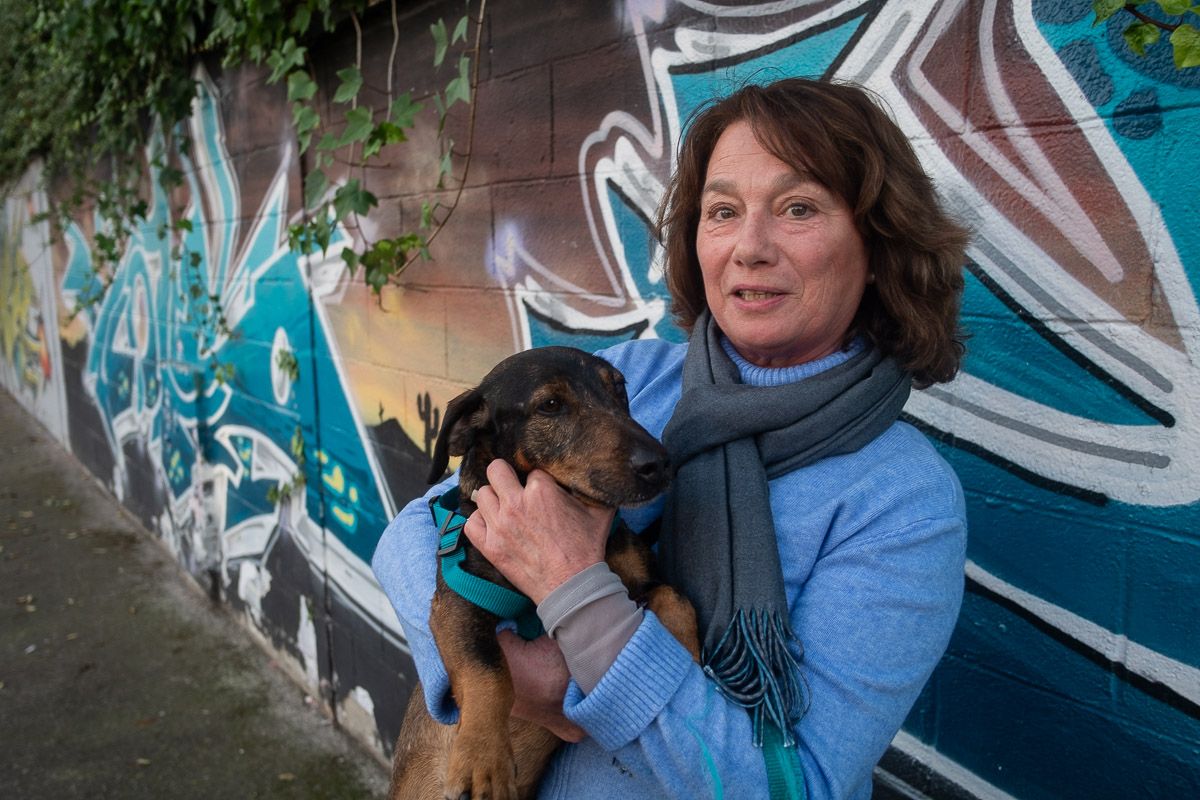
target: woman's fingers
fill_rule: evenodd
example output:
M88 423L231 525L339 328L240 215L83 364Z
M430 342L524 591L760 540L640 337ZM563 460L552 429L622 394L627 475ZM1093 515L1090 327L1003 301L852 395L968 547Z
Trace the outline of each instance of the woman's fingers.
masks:
M603 559L605 538L614 511L584 505L563 490L548 473L535 470L529 474L523 486L510 464L494 460L486 467L490 485L479 488L473 495L477 508L468 520L464 532L481 553L520 590L536 602L540 602L548 593L582 569Z

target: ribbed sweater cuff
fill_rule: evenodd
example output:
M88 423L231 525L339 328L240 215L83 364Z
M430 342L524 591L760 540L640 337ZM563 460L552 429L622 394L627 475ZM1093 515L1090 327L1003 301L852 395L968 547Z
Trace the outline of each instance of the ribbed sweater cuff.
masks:
M564 701L564 714L571 720L582 727L606 750L613 751L633 741L664 709L681 685L693 663L688 652L665 628L654 614L647 610L641 625L593 690L586 695L575 681L570 682Z

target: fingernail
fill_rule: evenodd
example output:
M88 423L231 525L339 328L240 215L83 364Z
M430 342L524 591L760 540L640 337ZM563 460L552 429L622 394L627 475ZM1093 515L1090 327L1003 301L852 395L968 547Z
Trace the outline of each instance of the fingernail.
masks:
M479 489L473 489L470 495L470 499L473 503L477 501L477 498L479 493Z

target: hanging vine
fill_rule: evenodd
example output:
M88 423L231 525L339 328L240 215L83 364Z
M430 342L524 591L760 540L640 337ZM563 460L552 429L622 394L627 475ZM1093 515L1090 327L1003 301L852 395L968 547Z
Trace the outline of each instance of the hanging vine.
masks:
M406 141L426 101L437 109L438 190L452 178L453 156L464 157L459 194L469 169L471 133L464 153L444 134L448 111L460 101L471 106L469 132L474 131L474 96L486 0L481 0L473 18L467 12L450 27L441 19L431 27L434 66L440 68L457 45L465 46L471 21L475 24L474 46L458 54L452 78L428 99L393 94L394 65L402 34L395 0L389 2L393 38L388 63L386 108L371 108L362 103L362 16L377 0L98 0L87 3L64 3L53 0L0 0L0 66L7 78L0 89L0 193L6 194L36 160L43 164L43 181L54 204L47 215L56 233L89 208L96 223L91 235L93 287L79 297L83 306L101 302L132 234L146 221L148 180L153 174L167 193L182 185L184 175L172 165L172 153L187 151L187 139L176 134L177 126L189 116L197 92L192 66L204 56L218 56L226 66L249 62L270 68L269 82L285 81L301 153L316 153L304 182L305 219L289 230L291 245L302 250L327 249L337 224L357 232L363 249L346 248L342 254L353 275L361 266L366 281L377 293L427 250L459 202L424 204L418 228L398 236L368 241L359 220L378 206L378 199L364 187L362 176L387 146ZM342 115L325 126L314 102L318 94L310 46L348 22L355 28L355 60L336 73L339 81L331 102ZM347 168L350 178L333 187L327 173L335 161ZM158 235L180 234L185 220L175 219ZM313 147L314 132L342 125L340 134L326 133Z
M273 70L268 82L286 81L301 154L314 151L313 168L304 175L305 220L289 227L290 246L303 252L328 249L338 224L354 231L364 243L362 252L348 246L341 254L352 276L362 267L364 282L378 295L389 282L396 282L405 269L419 257L429 258L428 245L438 236L461 199L470 166L477 106L472 101L477 82L486 0L480 2L474 21L474 43L468 52L459 52L453 77L430 97L437 114L438 160L437 189L442 190L453 176L454 155L464 159L454 199L448 204L423 202L418 228L393 237L374 239L367 237L359 220L378 206L378 198L365 188L365 170L377 166L384 147L407 141L407 131L415 127L417 116L425 107L407 92L393 98L392 72L400 35L394 0L392 4L393 43L389 58L385 108L374 109L360 105L359 95L364 83L362 71L362 32L357 13L350 14L355 30L355 63L336 72L339 83L331 101L344 110L340 135L327 131L314 146L311 139L323 121L311 102L318 91L314 71L303 46L290 41L267 61ZM471 16L464 14L451 29L441 18L430 27L434 43L434 68L442 67L451 48L467 39ZM466 151L456 151L454 141L445 134L450 109L460 102L469 106ZM351 177L334 188L326 171L337 163L347 167Z
M1174 63L1177 69L1185 69L1200 66L1200 30L1195 25L1200 14L1200 6L1193 6L1191 0L1140 0L1136 3L1123 0L1093 0L1094 24L1099 24L1123 11L1134 19L1123 30L1123 38L1132 51L1140 56L1146 56L1146 48L1159 42L1164 32L1172 47ZM1154 6L1159 12L1157 16L1147 12Z

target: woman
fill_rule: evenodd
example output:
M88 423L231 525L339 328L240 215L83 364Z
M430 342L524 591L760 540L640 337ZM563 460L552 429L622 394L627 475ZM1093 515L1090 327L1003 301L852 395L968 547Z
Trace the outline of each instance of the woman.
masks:
M690 337L686 347L653 340L628 342L601 353L626 375L632 414L669 449L678 474L666 500L621 514L637 530L662 516L659 556L670 581L686 591L698 608L705 665L696 665L653 615L635 607L602 562L608 515L577 504L540 472L523 486L503 463L493 463L465 533L534 602L553 637L525 644L510 634L502 638L520 699L514 713L545 724L572 744L560 748L542 786L541 797L870 797L872 772L946 647L961 601L966 522L961 486L922 434L896 419L910 389L953 378L963 351L956 327L965 233L940 210L931 185L903 134L860 88L827 82L789 78L766 87L748 87L702 111L688 131L659 219L674 313ZM401 513L381 540L374 567L404 624L435 718L454 719L444 672L426 628L436 537L421 499Z

